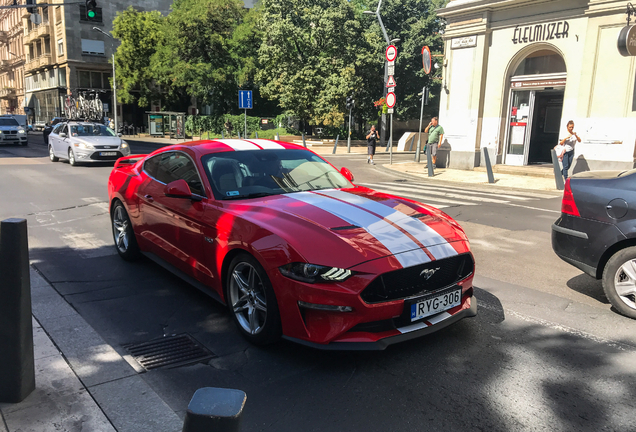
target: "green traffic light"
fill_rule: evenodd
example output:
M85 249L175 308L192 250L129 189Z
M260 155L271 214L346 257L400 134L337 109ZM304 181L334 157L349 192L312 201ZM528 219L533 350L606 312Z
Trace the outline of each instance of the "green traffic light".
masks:
M88 15L89 18L95 18L96 14L95 11L88 11L87 15Z

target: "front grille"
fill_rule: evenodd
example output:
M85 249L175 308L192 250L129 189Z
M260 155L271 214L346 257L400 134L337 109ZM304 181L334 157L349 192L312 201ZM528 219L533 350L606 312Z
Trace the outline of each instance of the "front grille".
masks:
M106 146L107 145L94 145L95 149L101 149L112 150L116 150L118 147L114 145L110 145Z
M100 152L96 152L91 155L89 159L95 160L106 161L115 160L121 157L123 157L123 155L121 152L117 151L117 155L113 156L100 156Z
M474 268L474 262L470 254L463 254L443 259L386 273L377 277L367 286L361 294L361 298L367 303L376 303L396 300L437 290L454 284L470 275ZM433 270L439 268L429 279L424 278L426 274L421 274L426 270Z

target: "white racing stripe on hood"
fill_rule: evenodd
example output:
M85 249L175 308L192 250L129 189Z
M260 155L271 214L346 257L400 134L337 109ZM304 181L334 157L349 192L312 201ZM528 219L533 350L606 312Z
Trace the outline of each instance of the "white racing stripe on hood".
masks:
M408 267L432 261L428 255L413 241L401 231L384 220L364 210L344 202L310 192L295 192L284 196L304 202L326 211L354 225L361 227L373 236L394 255L403 267ZM319 193L326 193L325 189Z
M361 196L338 190L319 191L318 192L358 206L377 214L390 221L407 232L423 244L436 259L441 259L453 256L458 255L455 249L440 234L420 220L407 215L390 207L367 198Z
M245 150L259 150L259 147L252 143L248 141L236 139L220 139L215 141L225 144L231 147L236 151Z
M257 145L263 148L264 149L284 149L285 147L275 142L269 140L263 139L248 139L248 141Z

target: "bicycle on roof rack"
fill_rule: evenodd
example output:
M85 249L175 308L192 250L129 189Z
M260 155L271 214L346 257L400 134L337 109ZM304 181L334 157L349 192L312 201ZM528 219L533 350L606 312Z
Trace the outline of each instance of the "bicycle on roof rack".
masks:
M81 119L97 121L101 121L103 117L104 109L103 103L98 95L99 91L80 91L75 99L72 94L68 94L65 99L64 106L64 111L67 118L72 119Z

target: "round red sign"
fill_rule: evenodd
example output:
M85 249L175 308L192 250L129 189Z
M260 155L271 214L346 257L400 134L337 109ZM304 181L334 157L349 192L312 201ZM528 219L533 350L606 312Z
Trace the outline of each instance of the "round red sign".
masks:
M423 67L425 74L429 74L431 70L431 55L430 50L428 46L424 46L422 49L422 55Z
M386 103L388 108L393 108L395 105L396 101L396 97L395 93L391 92L388 92L386 98Z
M387 61L391 62L395 60L397 55L397 48L393 45L389 45L386 50L386 57Z

